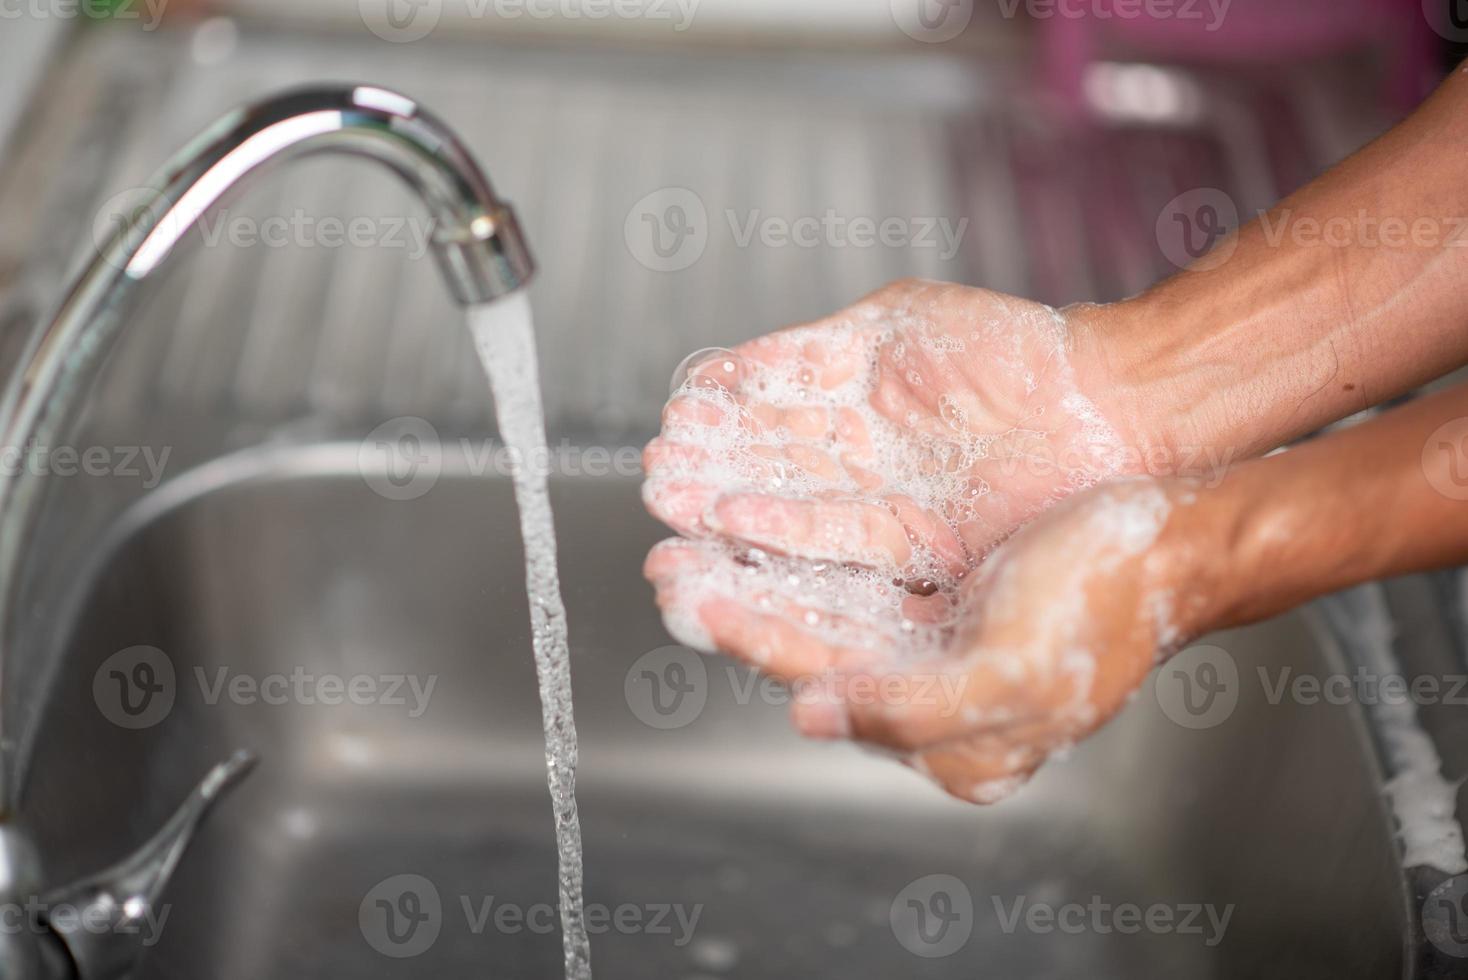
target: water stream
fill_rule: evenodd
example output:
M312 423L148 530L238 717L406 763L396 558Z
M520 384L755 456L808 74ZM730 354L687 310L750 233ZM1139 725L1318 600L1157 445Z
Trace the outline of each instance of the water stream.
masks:
M534 656L540 691L546 747L546 760L559 858L559 899L567 980L591 980L589 944L583 914L582 843L574 790L578 752L572 705L566 617L560 590L553 523L543 462L548 459L530 304L524 290L499 301L469 310L469 326L492 389L501 437L515 460L514 485L524 546Z

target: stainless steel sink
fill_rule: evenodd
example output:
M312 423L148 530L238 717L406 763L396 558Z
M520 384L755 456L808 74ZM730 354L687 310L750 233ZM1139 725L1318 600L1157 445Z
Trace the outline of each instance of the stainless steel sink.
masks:
M558 976L555 863L515 517L508 482L452 458L427 494L397 501L373 491L386 473L360 469L358 438L394 416L425 416L448 434L484 435L487 397L467 339L422 263L379 249L204 249L174 266L86 403L69 444L171 452L160 488L124 478L51 481L6 639L0 757L25 764L16 813L41 848L46 882L64 882L108 864L150 836L208 768L243 747L263 761L209 817L165 895L168 918L142 964L141 977ZM663 379L682 354L826 311L895 276L918 271L1061 300L1123 296L1166 270L1143 242L1164 199L1193 185L1224 186L1250 206L1273 200L1373 132L1349 94L1313 65L1288 87L1209 88L1221 110L1197 130L1110 128L1077 153L1029 90L1018 63L814 53L651 52L444 42L394 54L346 39L246 30L227 65L196 64L185 31L145 40L99 31L74 40L0 187L0 364L7 364L104 202L229 103L294 79L369 75L421 94L468 134L525 212L547 267L537 298L552 441L625 450L655 430ZM633 477L554 481L575 671L589 902L622 918L592 936L598 977L1289 977L1459 977L1465 960L1428 948L1418 920L1443 875L1404 865L1383 784L1404 766L1367 711L1270 697L1256 668L1318 675L1347 670L1352 624L1331 644L1300 615L1207 641L1227 650L1241 677L1237 707L1212 728L1178 723L1176 703L1149 686L1121 719L1010 802L988 810L955 803L890 761L795 737L775 692L728 663L669 648L638 566L662 531L644 514ZM948 266L902 250L870 255L717 247L681 280L639 266L623 236L627 209L656 186L697 187L715 211L801 204L816 186L847 214L977 214L975 237ZM397 214L393 189L322 163L239 203L240 216ZM1409 671L1463 672L1418 584L1398 583L1410 613L1396 649ZM1461 710L1419 711L1450 783L1468 772ZM1119 906L1166 912L1169 925L1118 931ZM362 678L366 705L310 685ZM1048 927L1028 910L1084 911ZM1220 938L1193 907L1229 914ZM731 146L758 148L738 167L725 166ZM523 98L485 103L490 82ZM122 684L151 678L156 700ZM1244 147L1220 164L1211 146ZM1140 171L1181 183L1137 184Z
M76 616L57 622L63 667L39 701L22 813L58 881L105 864L141 841L210 765L242 746L260 754L261 766L207 821L167 893L168 917L140 977L557 976L560 941L534 907L555 902L555 863L514 510L507 480L473 475L452 456L432 489L414 500L389 500L369 487L354 443L238 453L180 477L131 508L75 584ZM1227 722L1197 731L1172 722L1150 687L1112 727L1008 803L986 810L950 801L904 768L844 746L804 742L789 731L775 691L749 696L748 675L722 660L695 660L668 645L638 568L646 548L663 533L641 510L634 479L586 479L554 482L583 752L580 779L589 902L624 917L592 940L598 977L1389 977L1403 974L1406 906L1392 835L1357 709L1268 702L1259 684L1246 684ZM1328 655L1299 618L1214 638L1249 676L1259 663L1325 672ZM122 717L107 678L121 650L151 645L173 672L171 709ZM1088 913L1080 930L1007 923L1014 910L1070 904L1171 908L1174 928L1122 934ZM300 675L373 678L379 704L332 704L293 694L274 705L216 684ZM405 880L426 900L430 882L440 910L433 942L398 948L369 920L382 895L395 910ZM674 661L700 711L650 715L642 682ZM950 950L906 931L914 897L969 938ZM1200 913L1196 932L1180 929L1190 907L1232 908L1221 940ZM386 698L393 675L413 675L427 703L404 684ZM501 904L531 916L528 925L493 917Z

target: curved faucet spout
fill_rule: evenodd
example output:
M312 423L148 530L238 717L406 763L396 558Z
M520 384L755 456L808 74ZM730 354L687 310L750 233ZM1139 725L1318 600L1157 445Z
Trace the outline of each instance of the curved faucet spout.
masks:
M139 201L103 248L101 260L135 280L147 277L223 195L251 173L263 167L312 153L336 151L372 158L397 172L426 204L435 222L433 244L456 299L465 305L491 301L525 285L534 268L512 210L495 196L486 177L449 129L406 97L379 87L357 86L300 90L230 113L183 150L164 172L150 198Z
M466 306L490 302L526 286L535 269L512 209L496 196L476 161L449 129L407 97L372 85L350 85L297 90L229 113L178 154L120 220L91 263L76 281L49 323L34 338L0 400L0 447L47 446L56 435L114 342L139 287L163 263L188 233L227 193L257 171L310 154L337 152L373 159L397 173L424 202L433 220L432 246L455 301ZM13 466L0 473L0 630L0 668L9 663L22 557L26 554L38 482ZM0 717L0 822L15 808L27 753L26 739L17 739L7 718Z

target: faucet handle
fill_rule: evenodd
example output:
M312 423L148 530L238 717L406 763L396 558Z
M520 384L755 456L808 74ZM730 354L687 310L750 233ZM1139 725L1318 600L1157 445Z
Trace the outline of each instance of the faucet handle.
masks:
M145 925L203 817L225 792L251 771L258 757L243 749L211 769L165 825L133 854L103 872L49 893L42 904L45 909L64 907L75 910L70 928L48 919L49 928L61 937L75 963L78 980L117 980L131 973L141 952Z

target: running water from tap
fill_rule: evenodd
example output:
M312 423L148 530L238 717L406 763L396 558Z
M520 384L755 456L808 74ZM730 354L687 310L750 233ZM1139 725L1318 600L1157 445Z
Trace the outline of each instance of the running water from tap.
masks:
M541 697L549 785L553 808L559 860L559 896L566 980L591 980L589 940L584 925L582 847L575 788L578 749L573 713L566 617L560 590L552 514L547 491L547 475L539 466L548 459L530 305L523 289L499 301L469 309L469 326L490 382L501 436L516 461L514 483L524 547L534 655Z

